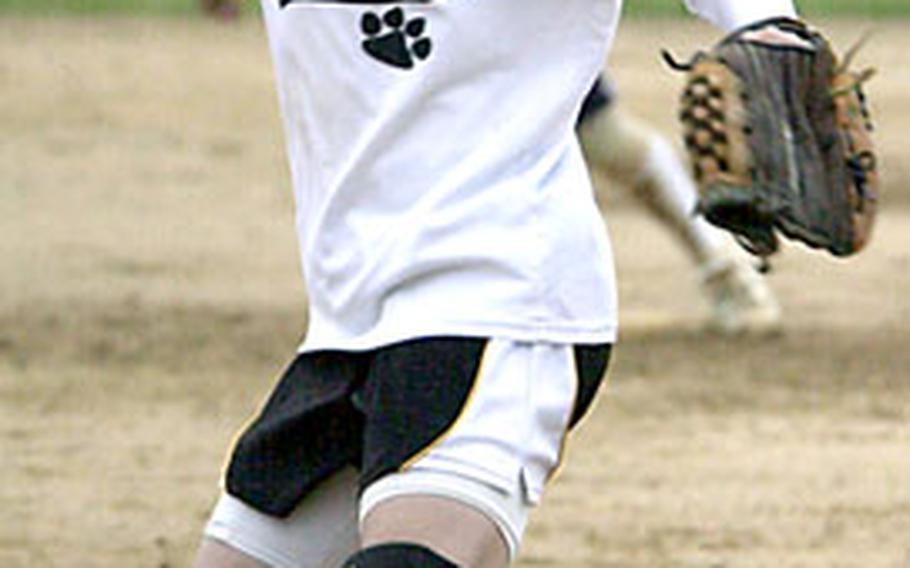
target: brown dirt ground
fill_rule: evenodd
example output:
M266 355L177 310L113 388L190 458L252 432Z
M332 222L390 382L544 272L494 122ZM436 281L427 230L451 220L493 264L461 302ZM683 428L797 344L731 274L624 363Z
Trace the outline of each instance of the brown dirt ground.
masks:
M0 399L0 567L187 566L215 492L223 453L235 430L258 403L298 342L305 320L281 138L263 38L255 21L229 27L202 21L0 19ZM700 330L704 307L687 261L665 234L618 193L608 213L622 279L623 334L609 385L571 447L569 463L532 521L521 567L910 567L910 218L904 186L910 177L910 155L903 144L910 125L910 69L904 60L909 24L883 23L863 58L886 70L870 87L879 121L888 195L874 244L854 261L836 261L794 246L781 257L770 280L786 311L785 334L760 340L717 338ZM660 68L654 37L683 55L713 33L699 24L630 22L619 37L613 64L627 104L669 132L678 78ZM865 26L830 22L836 39L844 44Z

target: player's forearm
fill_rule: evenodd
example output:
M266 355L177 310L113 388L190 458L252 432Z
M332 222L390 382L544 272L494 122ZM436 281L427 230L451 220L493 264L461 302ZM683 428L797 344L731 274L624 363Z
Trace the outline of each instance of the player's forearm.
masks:
M723 29L729 31L756 21L778 16L797 17L797 12L792 0L685 0L688 9Z

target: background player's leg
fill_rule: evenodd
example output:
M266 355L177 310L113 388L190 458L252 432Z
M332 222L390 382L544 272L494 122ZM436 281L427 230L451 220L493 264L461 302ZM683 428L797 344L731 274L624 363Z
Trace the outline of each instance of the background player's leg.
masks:
M723 243L721 236L704 221L693 216L696 199L696 188L670 143L654 129L613 102L584 121L578 131L588 165L606 175L610 179L631 190L633 195L681 239L685 249L695 263L709 262Z
M589 166L629 189L640 203L675 235L700 272L701 284L710 304L712 325L721 331L733 333L747 331L762 332L778 329L780 320L780 308L770 289L725 235L694 214L697 190L683 163L669 141L653 128L625 111L614 100L586 114L578 128L579 136Z

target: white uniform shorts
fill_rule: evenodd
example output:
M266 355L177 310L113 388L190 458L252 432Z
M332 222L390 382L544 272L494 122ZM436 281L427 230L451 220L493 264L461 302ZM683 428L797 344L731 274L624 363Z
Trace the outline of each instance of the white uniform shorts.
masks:
M419 494L453 498L482 512L498 527L513 556L517 553L530 508L539 501L546 483L560 462L566 435L587 411L604 375L610 355L610 345L571 345L439 336L409 341L366 352L316 352L300 354L279 381L261 412L244 431L232 451L225 477L225 489L205 533L273 566L335 566L356 548L358 521L380 502L398 496Z

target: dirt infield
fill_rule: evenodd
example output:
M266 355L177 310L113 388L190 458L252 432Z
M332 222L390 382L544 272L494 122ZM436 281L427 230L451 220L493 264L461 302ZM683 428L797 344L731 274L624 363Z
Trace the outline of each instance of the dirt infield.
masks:
M296 346L305 324L283 150L263 37L254 21L235 26L175 20L0 20L0 543L0 567L170 567L187 566L217 486L223 453L236 428L251 413ZM910 128L910 69L903 62L910 24L884 24L863 58L888 71L871 84L889 193L875 240L866 254L844 263L794 247L785 252L770 280L786 311L785 334L759 340L715 338L701 330L703 307L691 270L675 245L618 192L608 215L620 269L623 331L608 389L570 446L569 463L531 524L520 567L691 567L910 568L910 212L905 187L910 179L910 153L904 140ZM678 78L661 69L651 37L683 54L711 35L702 25L637 22L623 29L612 63L626 103L669 131ZM847 43L863 26L832 24L836 39Z

